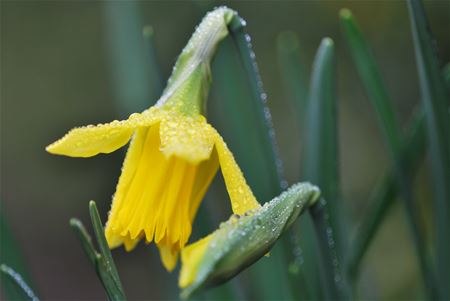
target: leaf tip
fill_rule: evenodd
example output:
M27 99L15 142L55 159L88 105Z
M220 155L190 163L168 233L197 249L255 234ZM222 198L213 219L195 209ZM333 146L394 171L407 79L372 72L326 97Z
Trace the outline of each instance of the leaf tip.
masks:
M69 221L69 225L73 228L78 228L82 227L82 224L80 220L76 218L71 218Z
M150 25L145 25L142 30L142 33L145 38L152 38L154 35L154 30L152 26Z
M89 201L89 208L92 212L92 210L97 210L96 204L94 200L90 200L92 201Z
M5 273L7 272L9 267L5 264L3 263L1 264L0 265L0 271L4 273Z
M350 20L352 18L352 14L350 10L346 8L344 8L339 11L339 15L342 20Z
M334 43L333 39L330 38L330 37L326 37L322 39L321 45L323 45L323 47L330 48L334 48Z

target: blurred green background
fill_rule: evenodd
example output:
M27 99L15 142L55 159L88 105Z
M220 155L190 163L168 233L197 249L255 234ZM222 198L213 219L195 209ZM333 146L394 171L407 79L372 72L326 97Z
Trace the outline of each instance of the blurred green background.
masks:
M124 150L88 159L80 159L52 156L45 152L45 146L60 137L72 127L124 118L129 114L120 99L142 109L154 103L159 83L145 86L145 80L154 80L154 73L144 61L148 54L147 46L141 38L142 25L151 25L154 30L155 53L163 80L167 79L178 54L205 13L218 5L225 4L236 10L246 20L267 94L288 183L299 181L301 135L296 113L282 82L276 51L276 38L279 33L288 30L298 34L304 70L309 74L316 49L324 36L335 39L337 61L339 129L343 199L350 225L348 240L352 238L354 227L362 218L372 188L388 165L388 156L372 110L355 70L339 27L338 13L340 8L346 7L352 10L373 49L389 91L395 102L395 110L404 126L419 101L419 92L412 40L406 4L402 1L245 1L241 2L185 1L107 2L1 1L1 210L14 234L29 267L33 285L43 300L88 300L105 298L102 288L68 225L69 217L78 217L88 225L88 200L96 200L104 221L120 171ZM416 297L421 289L418 268L402 206L398 202L390 213L364 260L358 290L364 298L408 299ZM173 298L177 295L176 276L167 274L160 263L155 247L141 244L132 254L120 249L113 251L128 298L132 300ZM450 1L424 1L443 63L450 61ZM216 225L230 213L223 182L218 176L199 212L213 212L212 219ZM227 116L221 113L219 101L227 101L218 95L217 82L221 77L220 58L224 56L225 47L219 50L218 59L213 65L213 88L208 105L212 124L226 124ZM423 168L416 179L417 199L425 213L429 211L430 189ZM210 229L196 229L197 237Z

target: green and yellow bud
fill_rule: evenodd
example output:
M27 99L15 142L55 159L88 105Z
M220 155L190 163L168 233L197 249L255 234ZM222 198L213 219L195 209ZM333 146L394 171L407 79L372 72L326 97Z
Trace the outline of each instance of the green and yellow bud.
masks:
M271 248L282 234L288 229L301 213L315 203L319 198L320 192L318 188L308 183L299 183L294 185L277 197L263 206L247 212L243 215L233 215L214 232L208 236L184 248L181 253L182 265L179 281L179 286L183 289L181 296L186 298L199 290L220 284L228 280L269 252Z

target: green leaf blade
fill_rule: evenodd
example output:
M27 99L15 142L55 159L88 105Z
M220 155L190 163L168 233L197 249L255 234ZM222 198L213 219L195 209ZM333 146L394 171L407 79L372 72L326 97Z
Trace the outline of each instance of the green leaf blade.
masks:
M305 154L308 159L304 162L306 175L315 182L323 185L323 197L335 197L338 193L338 167L337 131L336 100L335 73L334 42L329 38L322 39L322 41L315 58L311 82L310 97L308 103L308 114L307 127L309 131L307 134L307 141L305 150Z
M282 32L277 37L277 56L284 85L287 92L288 90L288 97L293 105L296 109L300 120L300 124L303 124L306 109L308 93L308 86L305 68L300 59L300 43L297 36L292 32Z
M114 91L114 99L120 116L127 116L133 113L143 111L152 105L158 100L162 88L162 84L159 65L156 60L155 52L153 48L153 35L149 34L149 30L144 31L144 39L142 33L143 24L139 2L127 2L107 1L102 4L106 25L107 42L111 65L111 73Z
M448 229L450 229L450 121L448 117L449 94L439 67L436 51L423 5L419 0L408 0L408 5L416 57L421 94L426 120L431 161L432 179L434 191L435 228L436 238L436 259L440 298L445 299L450 299L450 289L448 285L450 281L450 243L448 237Z
M126 299L119 276L107 244L102 224L94 201L90 201L89 208L92 223L97 241L101 251L99 254L95 248L91 238L80 220L73 218L70 221L70 226L74 231L82 246L89 260L97 274L105 290L109 300L115 301L126 300Z
M342 9L340 13L341 24L353 58L370 100L376 111L384 134L389 145L394 153L398 153L400 149L400 137L397 123L394 112L391 106L392 102L386 90L385 85L370 48L369 47L351 12L347 9Z
M406 160L403 156L401 147L402 141L397 123L392 107L392 101L389 96L386 89L374 58L366 41L354 18L349 10L343 9L340 14L341 24L351 53L360 76L368 94L370 100L376 112L380 127L383 132L394 169L394 173L398 188L403 200L417 253L420 267L427 292L430 297L434 298L436 295L433 272L426 250L426 244L421 224L421 217L414 200L412 192L410 175L407 168Z
M73 219L70 219L70 226L73 230L81 243L86 255L93 266L97 265L96 264L97 258L100 256L95 249L90 236L87 232L84 226L81 221L75 218L71 218Z
M21 248L14 234L13 229L10 228L8 221L3 210L3 206L0 206L0 263L3 263L7 265L15 271L23 278L25 282L29 284L33 287L33 285L26 261L21 250ZM18 299L17 291L6 276L2 276L0 280L6 297L10 299Z
M385 174L375 189L369 201L368 213L362 218L354 239L348 262L348 268L351 279L356 279L361 261L369 247L374 237L395 201L398 195L397 182L395 176L395 168L391 167ZM408 172L412 175L416 174L420 164L424 160L426 146L425 123L423 111L419 110L414 115L408 127L405 142L402 148Z
M116 267L110 250L105 237L103 225L100 218L96 205L94 201L90 201L89 206L89 210L91 219L98 245L99 245L100 251L108 274L110 274L115 283L115 285L120 292L123 292L123 289L118 272Z
M325 287L326 297L330 299L338 299L345 298L345 286L342 272L339 265L343 255L343 225L342 206L340 202L337 135L337 127L335 73L335 65L334 42L329 38L324 38L317 51L313 66L307 111L306 124L307 129L305 145L305 178L321 188L323 200L317 204L310 210L316 233L320 256L321 278ZM324 199L328 200L327 204Z
M301 162L306 162L304 151L304 139L307 131L306 116L307 112L309 83L305 71L305 67L300 57L301 53L300 42L297 36L292 32L281 32L277 38L277 56L283 83L287 92L286 94L290 102L296 110L300 135L301 146L300 153ZM301 299L320 299L324 297L320 285L319 273L317 269L317 262L311 259L316 258L317 250L317 241L315 235L313 222L310 215L306 215L299 221L297 226L292 228L291 239L295 255L290 264L291 275L290 279L293 286L300 288L295 291L295 297ZM300 169L300 174L304 174L303 163Z
M230 34L239 53L242 65L247 76L248 83L253 97L251 99L254 110L254 114L256 114L256 129L262 145L261 149L264 153L269 170L270 171L267 176L271 178L269 182L271 187L273 187L273 193L272 197L277 194L283 189L287 187L287 184L283 177L283 172L282 165L275 137L270 111L267 105L267 95L264 91L262 82L252 48L250 36L244 32L245 21L236 15L232 20L229 25Z
M22 277L21 275L14 270L8 266L4 264L0 264L0 271L2 278L4 277L11 282L17 289L17 293L21 296L17 296L18 299L22 300L26 300L39 301L32 289L29 286Z

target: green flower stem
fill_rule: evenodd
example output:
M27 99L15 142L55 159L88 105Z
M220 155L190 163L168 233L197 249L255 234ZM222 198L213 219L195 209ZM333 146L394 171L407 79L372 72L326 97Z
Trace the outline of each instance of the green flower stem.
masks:
M2 275L2 279L4 276L8 280L16 287L18 292L20 296L17 296L16 300L26 300L39 301L35 294L32 290L24 280L20 274L19 274L14 270L8 266L4 264L0 265L0 271Z
M429 29L428 21L422 3L418 0L408 0L408 5L416 57L421 95L426 121L431 163L431 176L434 195L433 195L435 215L434 219L435 223L434 227L436 242L435 250L440 299L450 299L450 241L448 232L450 228L450 122L448 111L450 96L440 70L433 37Z

